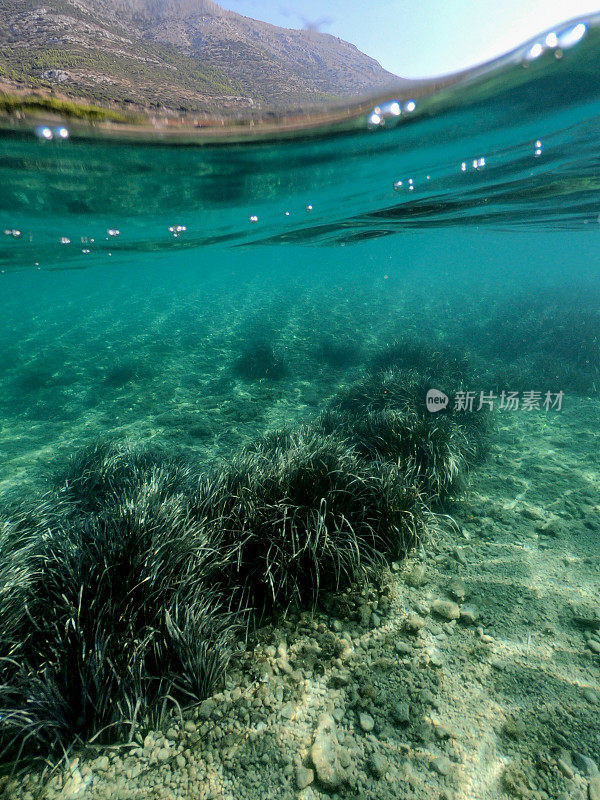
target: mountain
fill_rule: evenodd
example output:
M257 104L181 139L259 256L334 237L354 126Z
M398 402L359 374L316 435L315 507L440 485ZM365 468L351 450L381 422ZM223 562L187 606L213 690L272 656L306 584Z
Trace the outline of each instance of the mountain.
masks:
M357 97L385 89L401 81L351 44L333 36L313 30L296 30L281 28L225 10L209 0L0 0L0 88L48 91L69 98L83 98L101 105L127 107L165 114L205 114L228 116L294 111L350 96Z

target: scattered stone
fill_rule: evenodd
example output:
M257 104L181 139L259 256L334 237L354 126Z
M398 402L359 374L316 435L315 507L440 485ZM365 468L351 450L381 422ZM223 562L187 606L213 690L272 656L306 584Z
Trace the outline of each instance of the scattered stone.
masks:
M572 760L575 767L583 774L589 777L592 777L599 774L598 766L594 760L580 753L576 752L572 754Z
M600 630L600 618L596 612L588 612L586 609L582 610L574 611L573 617L573 621L578 627L589 630Z
M600 654L600 643L599 643L593 639L591 639L587 641L587 646L592 652L596 654Z
M463 549L463 548L456 547L453 552L453 554L455 558L460 564L464 565L468 564L464 554Z
M594 776L590 778L588 788L589 800L600 800L600 776Z
M571 780L574 776L573 767L570 765L565 757L560 757L557 762L559 767L564 776Z
M463 606L461 610L460 620L466 624L475 624L479 617L479 613L477 608L473 606Z
M170 749L166 747L162 747L155 750L155 755L157 760L162 762L168 760L171 755Z
M366 732L371 732L374 728L375 724L373 719L371 715L365 712L359 713L359 723L361 728Z
M408 703L404 702L397 702L392 708L392 716L396 723L401 724L408 724L410 721L410 708Z
M445 619L449 620L458 619L460 616L460 609L456 602L439 599L433 602L431 606L431 610Z
M439 775L444 776L448 774L451 768L451 762L446 756L440 756L433 759L431 763L431 768L439 774Z
M384 777L389 767L387 759L381 755L377 754L372 754L370 761L370 767L371 771L375 777L379 779Z
M597 697L596 693L589 689L585 691L583 695L587 702L591 704L595 704L597 701Z
M461 602L464 600L467 594L467 590L465 585L463 581L458 578L454 578L451 582L448 590L450 594L456 601Z
M429 663L433 666L437 668L441 668L444 662L441 653L436 649L429 654Z
M323 714L319 719L313 744L311 748L311 758L315 771L317 779L322 786L329 790L336 790L342 782L341 768L338 757L339 745L337 737L335 722L329 714Z
M544 515L541 511L534 507L529 505L523 505L520 509L521 515L527 519L534 520L544 520Z
M41 72L41 77L45 80L50 81L56 83L63 83L69 81L71 77L70 73L65 70L59 69L49 69Z
M422 702L437 708L438 704L436 699L432 693L428 689L424 689L420 694Z
M396 641L395 646L396 652L402 655L412 655L413 650L410 644L400 641Z
M212 699L205 699L200 705L198 710L198 714L199 718L204 719L208 719L212 715L216 708L216 702Z
M506 736L515 741L519 740L524 736L525 732L523 725L520 721L508 718L504 723L502 727L502 733Z
M368 627L370 623L371 619L372 610L370 604L365 603L359 607L358 611L358 615L359 621L362 627Z
M376 628L380 626L381 624L381 616L374 612L372 612L371 617L371 623L372 627Z
M445 740L451 738L458 738L456 734L444 725L442 724L437 724L435 727L435 733L437 738L441 740Z
M302 765L298 765L296 768L296 782L297 788L301 791L306 788L314 782L315 775L313 769L307 768Z
M412 587L417 588L423 585L426 581L426 574L425 567L422 563L418 563L413 566L408 575L406 579L407 584Z
M407 629L411 632L415 634L419 632L423 628L425 624L424 618L419 615L415 613L410 613L406 618L405 622Z
M339 673L335 674L331 677L330 684L335 688L342 688L348 686L350 682L350 676L346 673Z
M184 725L184 730L189 733L195 733L197 729L196 723L192 720L187 720Z
M108 771L110 764L108 757L105 755L101 756L94 761L91 768L95 771Z
M479 638L483 643L490 643L494 641L492 637L484 633L484 629L480 626L481 627L477 627L476 631Z

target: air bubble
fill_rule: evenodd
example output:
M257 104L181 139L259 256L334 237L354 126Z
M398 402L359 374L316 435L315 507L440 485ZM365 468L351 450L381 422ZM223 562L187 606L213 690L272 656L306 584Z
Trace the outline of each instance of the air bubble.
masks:
M249 216L249 222L253 224L254 224L258 223L258 216L256 215L253 215Z
M187 228L183 225L176 225L172 226L169 226L169 232L174 236L172 237L177 238L181 233L186 232Z
M367 123L369 127L374 128L385 126L386 120L395 120L402 115L402 108L401 103L397 100L390 100L390 101L374 107L373 108L367 117Z
M109 237L117 237L120 235L120 231L117 229L109 228L105 231Z
M6 229L5 231L4 229L4 234L11 237L16 239L20 239L22 237L22 233L20 230L16 229Z
M565 49L572 47L582 40L587 31L587 25L581 22L557 34L557 43L560 48Z
M37 126L34 130L36 136L40 139L44 141L51 141L54 137L53 131L47 126Z
M309 213L313 211L313 206L314 205L310 204L306 206L306 212Z
M401 107L399 102L397 100L391 101L381 106L381 114L384 118L388 116L392 117L396 117L400 116L401 112Z
M71 240L67 237L61 237L59 241L60 241L60 244L65 245L69 245L71 242Z
M526 55L526 59L529 61L533 61L543 54L544 48L542 44L537 41L529 50Z
M377 106L369 115L367 119L368 126L373 128L381 126L384 122L379 108Z

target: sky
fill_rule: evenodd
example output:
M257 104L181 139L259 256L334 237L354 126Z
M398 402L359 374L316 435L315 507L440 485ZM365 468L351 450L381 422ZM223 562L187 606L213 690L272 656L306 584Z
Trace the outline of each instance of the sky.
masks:
M223 0L217 0L220 5L244 15L282 26L300 28L315 24L320 30L347 40L378 60L386 69L403 77L415 78L445 74L483 62L510 50L517 45L543 31L569 19L600 11L600 0L371 0L367 3L362 0Z

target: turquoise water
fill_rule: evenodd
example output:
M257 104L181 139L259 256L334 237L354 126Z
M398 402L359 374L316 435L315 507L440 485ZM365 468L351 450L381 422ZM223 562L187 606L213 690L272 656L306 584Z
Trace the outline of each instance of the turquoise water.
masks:
M576 757L597 758L598 734L598 437L600 287L598 29L571 27L561 49L551 46L534 59L531 43L480 75L415 100L415 107L376 126L361 114L339 129L249 141L129 141L74 127L66 138L24 125L0 136L0 444L2 657L6 662L0 695L3 759L9 765L29 751L43 756L84 743L106 725L115 728L117 742L131 717L144 730L164 723L164 697L193 706L223 685L228 636L265 624L276 615L320 608L323 590L354 586L367 564L370 580L383 569L375 550L401 562L417 541L436 539L434 517L455 520L452 536L475 555L458 573L470 577L484 637L490 633L499 675L479 696L500 742L490 757L451 750L444 737L426 752L458 764L455 777L388 778L385 791L364 783L339 795L431 797L443 787L454 797L558 797L558 791L587 791L587 774ZM404 614L449 593L443 588L402 600ZM241 615L233 634L222 621L224 593ZM429 388L446 394L448 407L436 415L425 406ZM235 552L216 566L206 555L225 541ZM111 652L110 635L134 653L125 665ZM148 630L160 644L143 656L135 649ZM479 557L470 540L514 554ZM551 762L546 772L532 766L540 741ZM540 707L560 721L547 742ZM141 555L142 566L123 566L123 547ZM195 586L201 572L202 588L185 595L175 573ZM150 562L163 547L174 572ZM527 598L528 632L514 596ZM400 546L387 525L399 513ZM151 579L154 593L138 598L139 586ZM447 713L469 714L458 698ZM191 634L184 659L181 630Z

